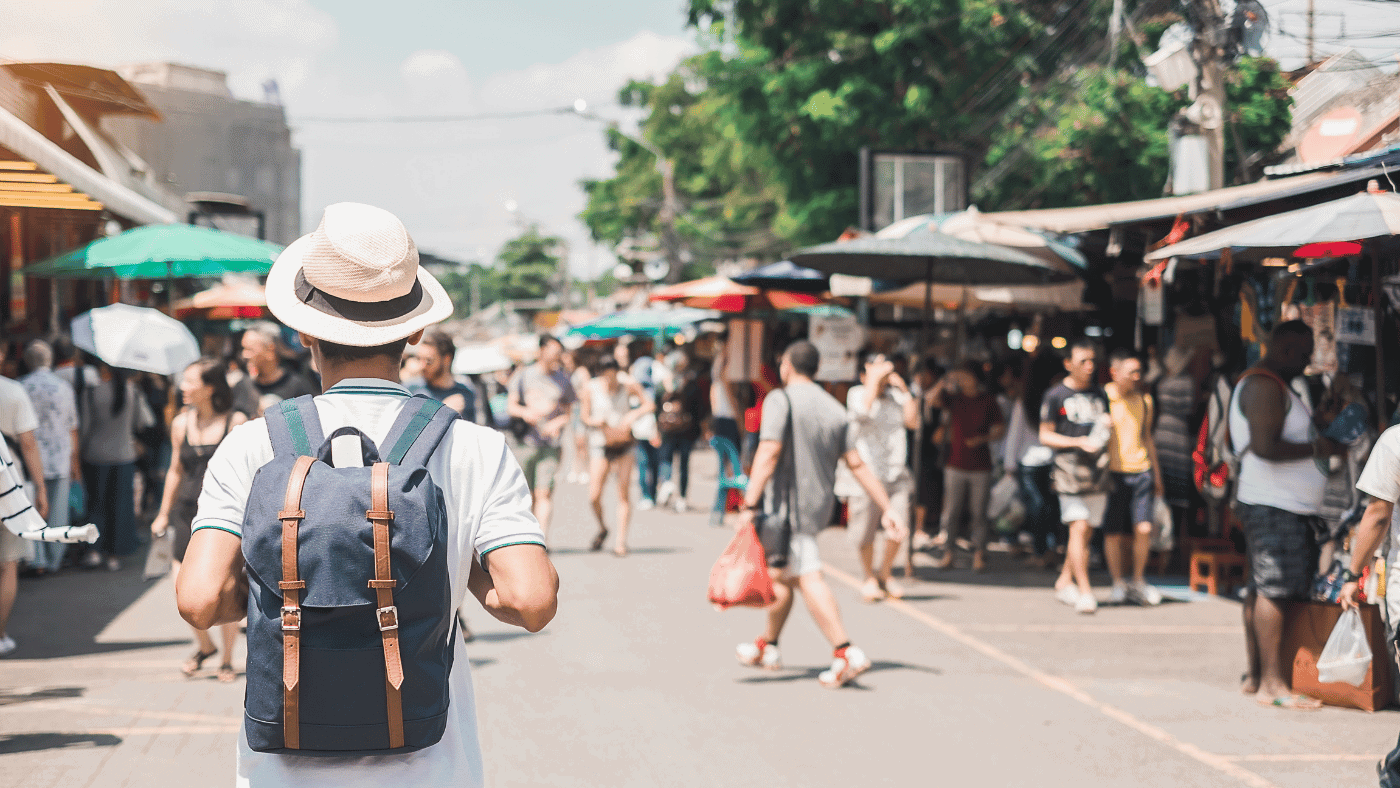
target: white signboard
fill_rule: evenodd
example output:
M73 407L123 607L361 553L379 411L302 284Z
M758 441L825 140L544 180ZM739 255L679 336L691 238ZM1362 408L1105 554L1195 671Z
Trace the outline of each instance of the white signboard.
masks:
M820 363L815 379L822 381L851 381L858 377L857 356L864 343L864 332L854 315L826 316L811 315L809 319L809 340L820 352Z

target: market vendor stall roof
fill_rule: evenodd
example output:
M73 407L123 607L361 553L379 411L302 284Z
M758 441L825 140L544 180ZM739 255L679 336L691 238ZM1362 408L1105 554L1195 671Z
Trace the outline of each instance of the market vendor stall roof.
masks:
M994 212L984 215L999 222L1061 233L1075 233L1107 229L1113 226L1170 219L1183 214L1233 210L1385 176L1380 167L1334 172L1315 172L1188 195L1117 203L1037 210Z

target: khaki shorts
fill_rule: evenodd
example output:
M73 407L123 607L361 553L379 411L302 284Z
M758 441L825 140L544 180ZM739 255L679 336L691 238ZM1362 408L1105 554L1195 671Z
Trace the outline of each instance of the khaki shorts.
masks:
M881 531L880 523L882 514L879 508L868 495L863 491L847 498L847 536L851 544L858 547L872 545ZM907 525L910 502L912 495L912 479L906 474L886 485L886 492L890 500L890 511L900 523Z
M555 479L560 468L561 448L556 446L533 446L521 443L512 443L512 450L523 471L531 492L541 488L552 493L555 486Z
M0 564L8 563L23 560L28 560L32 558L31 543L27 540L15 535L0 525Z
M1108 497L1108 493L1089 493L1091 494L1075 495L1059 494L1059 498L1062 522L1067 525L1083 520L1088 522L1091 528L1099 528L1102 524Z
M822 563L817 541L814 535L794 533L790 539L787 565L781 571L780 577L791 578L822 571Z

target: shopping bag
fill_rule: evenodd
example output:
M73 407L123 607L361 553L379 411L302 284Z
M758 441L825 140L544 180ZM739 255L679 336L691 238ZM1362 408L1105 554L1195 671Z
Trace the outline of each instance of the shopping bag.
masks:
M763 607L772 603L775 597L764 551L753 524L748 524L739 530L711 570L708 594L709 601L720 611L733 606L746 606Z
M1344 610L1332 631L1317 661L1318 679L1324 683L1344 682L1358 687L1368 674L1372 658L1372 651L1367 643L1366 633L1356 608Z
M172 569L174 532L168 528L162 535L152 537L145 563L143 574L143 579L148 580L165 575Z
M1373 659L1362 681L1356 685L1340 682L1321 682L1318 675L1318 663L1328 640L1343 612L1339 605L1319 602L1295 602L1285 604L1283 654L1286 665L1292 662L1291 685L1293 692L1317 698L1327 705L1371 711L1382 709L1390 705L1394 699L1391 671L1383 661ZM1366 636L1366 642L1373 654L1387 654L1385 628L1378 605L1362 604L1356 610Z
M1157 552L1169 552L1173 550L1175 545L1174 536L1174 527L1171 508L1161 496L1154 498L1153 519L1153 532L1151 550Z

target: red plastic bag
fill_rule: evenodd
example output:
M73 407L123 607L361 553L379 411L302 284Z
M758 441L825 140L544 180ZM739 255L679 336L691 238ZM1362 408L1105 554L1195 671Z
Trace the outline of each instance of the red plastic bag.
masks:
M709 601L720 611L733 606L765 607L773 602L775 597L772 581L769 575L765 553L754 527L750 524L739 530L711 570L708 594Z

